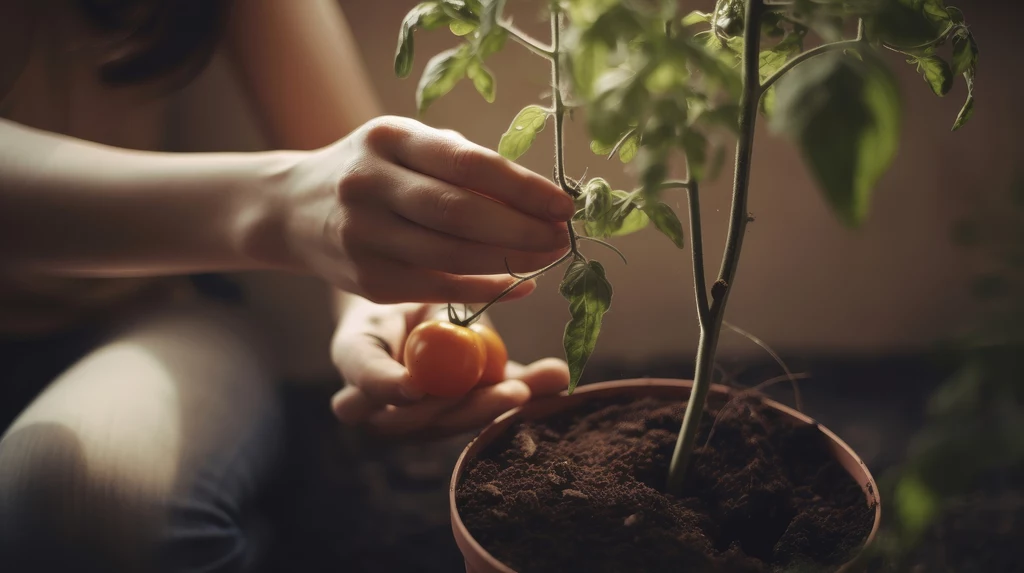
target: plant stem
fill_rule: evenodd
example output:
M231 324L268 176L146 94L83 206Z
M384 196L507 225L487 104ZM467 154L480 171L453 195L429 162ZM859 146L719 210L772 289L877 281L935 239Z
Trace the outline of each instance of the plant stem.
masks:
M800 54L793 59L787 62L761 84L759 88L758 97L766 91L777 81L788 72L800 64L810 59L828 52L856 47L864 41L863 19L858 22L858 28L857 37L852 40L846 40L824 44Z
M743 89L740 100L739 138L737 144L733 191L728 234L719 277L711 290L712 298L708 314L708 324L702 325L697 354L694 382L669 469L668 491L679 495L685 479L711 381L715 356L727 299L732 288L748 218L747 199L758 99L760 94L759 71L760 26L764 8L764 0L747 0L744 24L744 48L742 60Z
M509 22L503 22L498 25L507 32L512 39L526 48L535 54L548 59L554 59L557 48L553 49L540 43L540 42L517 28Z
M552 72L552 95L555 123L555 177L561 189L575 199L580 193L577 189L569 185L565 178L564 157L564 138L563 133L565 106L562 98L561 81L560 40L561 15L557 7L553 5L551 16L552 56L551 60ZM579 258L578 242L571 218L567 223L571 252Z
M700 216L698 183L695 181L687 186L689 214L691 247L693 264L693 274L699 325L702 331L708 328L710 320L709 314L710 310L708 299L703 255L701 221Z

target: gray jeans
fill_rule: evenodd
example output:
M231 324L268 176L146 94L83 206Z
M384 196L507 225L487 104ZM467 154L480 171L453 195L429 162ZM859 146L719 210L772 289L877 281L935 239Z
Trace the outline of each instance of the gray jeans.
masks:
M97 342L85 333L39 341L0 343L0 412L8 415L0 423L7 427L0 442L0 570L22 573L246 572L256 570L262 545L253 535L254 503L272 477L282 445L282 422L271 370L250 329L224 309L207 308L174 311L141 320Z

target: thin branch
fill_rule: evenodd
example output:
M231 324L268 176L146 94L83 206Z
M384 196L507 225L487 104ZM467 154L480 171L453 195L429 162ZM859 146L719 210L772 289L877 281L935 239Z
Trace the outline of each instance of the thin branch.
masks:
M803 412L803 403L802 396L795 378L788 366L776 352L762 340L754 335L724 320L723 325L744 337L763 349L780 366L784 372L784 377L790 380L794 396L794 402L796 410Z
M517 280L493 299L487 303L477 311L460 322L464 325L470 324L485 312L491 306L506 296L525 282L536 278L544 274L550 270L560 265L576 254L571 251L568 251L557 260L543 268L528 275L519 276Z
M632 128L627 131L613 147L609 154L608 153L607 159L612 159L626 141L636 133L637 128Z
M615 252L620 257L624 264L629 264L625 256L618 248L611 244L603 240L592 237L584 236L579 236L577 240L591 242L599 244L608 248Z
M552 94L555 122L555 173L557 182L564 192L575 198L579 197L580 193L579 189L571 186L566 182L564 163L564 124L565 106L562 100L561 84L560 40L561 13L553 7L551 15L552 56ZM566 223L570 241L570 252L579 256L577 236L571 220Z
M554 59L556 50L542 44L537 40L517 28L510 21L500 22L499 26L508 33L513 40L522 45L535 54L550 60Z
M864 19L858 19L857 35L854 39L829 43L817 47L802 53L793 59L787 62L774 73L762 82L759 89L758 97L764 93L775 83L788 72L800 64L810 59L828 52L856 47L865 41L864 31Z
M701 218L700 214L698 185L696 181L686 184L688 201L693 274L699 324L702 330L710 327L710 310L708 298L703 256Z
M697 184L696 182L692 182L689 180L667 180L658 185L662 189L667 189L678 188L687 189L696 188Z

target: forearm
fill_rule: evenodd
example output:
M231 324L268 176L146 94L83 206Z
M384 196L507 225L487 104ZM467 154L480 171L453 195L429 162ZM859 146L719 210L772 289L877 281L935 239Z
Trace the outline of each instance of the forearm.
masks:
M292 155L280 153L217 154L173 154L135 151L113 148L28 128L0 119L0 265L4 270L92 276L133 276L266 268L275 264L254 256L251 247L261 240L260 228L269 202L266 197L269 183L286 171Z

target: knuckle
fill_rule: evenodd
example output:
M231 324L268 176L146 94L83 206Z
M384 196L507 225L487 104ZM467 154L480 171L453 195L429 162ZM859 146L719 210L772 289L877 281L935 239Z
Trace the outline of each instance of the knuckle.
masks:
M450 147L447 153L449 171L458 179L462 179L469 178L478 170L482 156L478 151L467 145L463 144L455 144Z
M466 207L464 198L458 193L454 191L443 191L436 194L434 207L437 220L443 229L456 229L462 226L465 216Z
M381 186L383 179L380 167L368 159L364 158L352 162L343 169L337 180L336 190L339 202L348 203L374 194Z
M408 134L408 130L398 118L387 116L372 119L364 125L363 137L364 141L369 148L375 151L380 152L389 149L403 141Z

